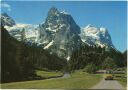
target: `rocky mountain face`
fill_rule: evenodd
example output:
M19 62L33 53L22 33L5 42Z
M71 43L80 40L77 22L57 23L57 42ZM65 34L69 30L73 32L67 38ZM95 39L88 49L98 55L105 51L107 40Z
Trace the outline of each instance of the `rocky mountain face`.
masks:
M106 28L97 28L91 25L89 25L84 28L82 28L81 39L82 41L89 45L96 45L97 46L111 48L109 47L114 48L114 45L112 44L111 37L108 32Z
M9 34L15 38L20 41L22 40L22 38L23 36L25 40L23 41L34 43L38 42L37 41L39 36L38 27L37 25L23 24L15 24L17 25L13 25L13 27L7 26L6 24L5 28L9 31Z
M77 49L84 43L88 45L94 45L102 47L110 48L114 48L114 46L112 43L111 38L106 28L97 28L91 25L89 25L84 28L80 29L80 28L75 22L71 15L63 11L62 12L58 10L54 7L52 7L49 11L45 21L44 23L39 25L21 24L15 24L15 21L10 17L6 14L1 14L1 17L2 25L8 30L9 34L15 38L20 41L24 38L25 39L24 41L28 43L35 43L45 49L49 50L50 54L55 53L60 57L65 58L68 60L69 60L72 53L74 51Z
M44 49L48 49L52 52L58 54L58 56L67 58L68 59L69 59L71 54L74 50L79 48L81 44L82 41L81 40L79 35L77 34L80 34L80 28L75 22L71 16L71 15L68 14L63 12L58 11L55 7L53 7L49 10L48 15L44 24L40 25L40 43L43 43L44 47Z
M2 13L1 16L1 21L2 27L3 25L5 29L6 28L11 36L12 36L18 40L21 41L21 39L23 36L26 42L37 43L39 34L38 25L24 24L19 23L15 23L15 22L11 17L6 14L8 13ZM24 32L24 36L23 34Z
M9 16L8 17L7 13L2 13L1 16L1 22L2 26L8 25L6 26L11 26L15 25L15 21Z

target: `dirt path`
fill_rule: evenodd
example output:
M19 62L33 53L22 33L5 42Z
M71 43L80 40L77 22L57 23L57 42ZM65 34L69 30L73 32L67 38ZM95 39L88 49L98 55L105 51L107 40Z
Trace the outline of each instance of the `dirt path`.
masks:
M104 80L104 79L99 82L101 83L99 83L90 89L108 89L121 90L125 90L123 86L122 85L117 82L119 81L113 80Z

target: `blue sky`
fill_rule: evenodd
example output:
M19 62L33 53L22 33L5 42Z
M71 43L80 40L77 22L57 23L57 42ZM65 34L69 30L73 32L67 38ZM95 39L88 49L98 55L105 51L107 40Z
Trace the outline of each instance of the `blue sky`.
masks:
M76 22L80 27L84 27L89 24L91 24L97 27L102 27L100 26L107 28L109 33L110 33L114 46L119 50L123 52L127 47L127 25L127 9L126 2L120 1L112 2L114 1L93 1L89 2L85 1L52 1L29 1L5 1L7 2L2 2L3 6L2 11L7 12L9 16L10 16L18 23L35 24L39 24L45 21L45 19L47 15L48 10L53 6L54 6L60 10L64 10L70 14L71 14L74 19Z

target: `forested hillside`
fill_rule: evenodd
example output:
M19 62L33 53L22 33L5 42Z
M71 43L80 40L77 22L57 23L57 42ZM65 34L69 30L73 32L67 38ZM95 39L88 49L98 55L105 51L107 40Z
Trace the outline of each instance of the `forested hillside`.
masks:
M44 68L48 70L62 70L63 68L66 64L66 60L58 57L54 54L49 54L49 52L42 49L43 48L37 47L33 44L31 46L27 44L22 41L18 41L9 35L7 31L2 27L1 28L1 52L2 56L1 61L2 68L1 75L2 75L1 80L2 83L5 82L19 81L26 80L30 80L35 79L36 76L35 71L37 69L44 69Z
M108 50L108 49L103 48L95 46L89 46L85 44L80 48L80 49L76 51L72 54L71 59L69 62L69 67L71 71L74 70L82 69L84 68L88 68L86 69L91 68L93 72L94 71L95 71L99 69L110 69L119 67L123 67L126 66L126 60L124 60L124 57L122 53L112 48ZM91 72L91 70L88 71Z

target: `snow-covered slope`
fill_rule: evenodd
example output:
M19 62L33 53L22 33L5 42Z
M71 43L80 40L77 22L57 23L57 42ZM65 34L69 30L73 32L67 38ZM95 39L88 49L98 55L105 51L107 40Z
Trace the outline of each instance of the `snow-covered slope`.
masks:
M114 48L113 44L112 43L111 38L106 28L102 28L101 26L101 28L97 28L89 24L90 25L88 25L84 28L82 28L81 39L81 40L89 45L96 45L102 47L110 47Z
M13 27L8 26L4 26L6 29L7 30L9 31L10 35L14 37L18 40L20 41L22 36L22 34L21 34L24 29L25 36L24 34L24 39L25 37L26 41L33 42L33 43L38 41L39 32L38 31L38 26L37 25L25 24L17 24L15 25L11 26Z
M44 49L48 49L52 44L53 46L53 41L54 43L53 39L48 45L44 47Z

